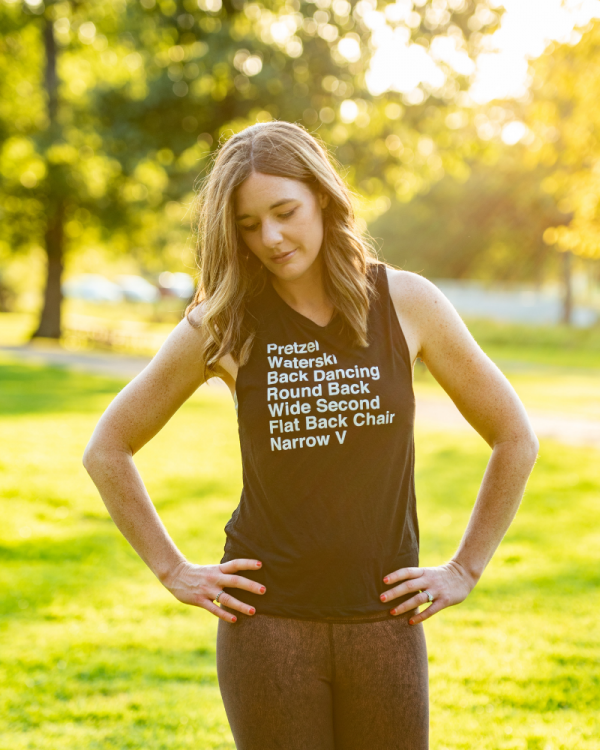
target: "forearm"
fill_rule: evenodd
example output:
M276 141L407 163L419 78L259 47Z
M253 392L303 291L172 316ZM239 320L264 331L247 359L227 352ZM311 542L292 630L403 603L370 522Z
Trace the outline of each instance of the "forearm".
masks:
M494 448L486 469L473 511L466 530L458 549L451 560L459 565L475 585L495 552L516 514L537 454L537 442L530 438L519 441L508 441L497 444Z
M87 450L84 459L84 465L99 491L103 501L117 527L142 559L159 579L164 583L169 575L185 558L173 542L156 511L130 453L126 451L113 450L106 452Z

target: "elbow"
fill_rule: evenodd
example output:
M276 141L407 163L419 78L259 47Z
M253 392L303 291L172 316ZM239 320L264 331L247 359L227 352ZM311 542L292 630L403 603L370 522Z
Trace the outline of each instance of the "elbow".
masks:
M525 461L530 465L532 470L534 466L539 452L539 440L530 425L529 428L524 436L520 440L521 451Z
M531 458L533 465L537 458L539 451L539 447L540 447L538 438L534 431L532 425L528 420L526 433L524 437L524 444Z
M98 452L91 440L86 447L82 457L82 463L87 472L91 475L94 467L97 463L98 457Z
M530 424L525 429L490 444L493 449L501 446L509 448L522 466L528 465L531 471L536 461L539 451L539 441Z
M133 455L133 451L127 446L119 444L115 445L104 440L100 440L92 437L85 450L82 456L82 463L87 472L93 479L100 473L106 470L108 466L113 465L121 460L123 456L130 457Z
M535 463L535 459L536 460L539 453L539 447L540 449L539 441L535 433L532 430L531 435L531 447L533 454L533 459Z
M531 459L532 469L535 464L539 453L539 441L536 435L532 431L532 439L530 448L531 450Z
M82 464L90 476L93 477L101 467L105 466L109 459L106 450L102 449L93 438L92 438L86 447L82 457Z

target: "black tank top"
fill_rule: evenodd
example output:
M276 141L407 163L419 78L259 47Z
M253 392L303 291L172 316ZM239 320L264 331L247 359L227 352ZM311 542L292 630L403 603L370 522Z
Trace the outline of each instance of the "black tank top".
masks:
M224 528L227 536L222 563L239 557L262 560L262 568L256 571L241 570L240 575L265 584L267 591L263 596L237 588L224 589L239 600L256 607L257 613L312 620L333 620L389 612L390 604L380 602L379 595L390 586L383 583L383 576L401 567L418 565L419 536L414 485L414 424L415 404L408 347L389 294L385 264L368 266L377 290L369 307L367 348L351 345L343 334L340 317L335 315L327 326L321 327L286 304L269 282L248 308L257 321L257 333L248 362L238 370L236 400L243 472L243 488L239 505ZM392 600L397 604L408 596Z

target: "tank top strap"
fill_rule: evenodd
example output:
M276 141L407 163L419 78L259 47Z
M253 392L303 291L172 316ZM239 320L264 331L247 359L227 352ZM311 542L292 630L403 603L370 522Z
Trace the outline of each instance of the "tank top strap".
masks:
M412 365L409 348L396 311L390 292L387 271L387 265L383 263L378 263L374 271L374 283L377 294L372 303L377 322L373 321L372 325L375 330L388 332L399 354L408 368L412 370Z

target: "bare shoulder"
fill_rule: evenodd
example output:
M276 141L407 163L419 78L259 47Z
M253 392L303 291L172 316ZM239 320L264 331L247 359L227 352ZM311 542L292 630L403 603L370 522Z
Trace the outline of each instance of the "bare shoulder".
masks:
M205 311L205 302L200 302L190 311L186 314L185 318L192 327L202 331L203 326L203 322Z
M417 273L387 268L387 274L390 296L406 339L413 362L417 356L422 357L427 344L438 334L453 327L455 336L470 335L451 303L435 285Z
M224 380L232 390L235 386L235 381L237 377L238 366L231 354L228 354L220 359L216 366L212 368L214 375ZM200 302L187 314L186 318L188 326L196 330L200 335L202 342L206 336L206 332L203 324L206 306L206 302Z
M423 313L430 309L435 311L441 300L445 298L438 288L431 282L419 274L406 271L389 268L386 269L391 298L396 308L408 314Z
M529 440L533 434L524 409L508 380L480 348L452 304L436 286L417 274L388 269L390 294L412 353L416 351L433 376L448 394L466 419L492 447L498 441L515 439L520 435L526 435Z

